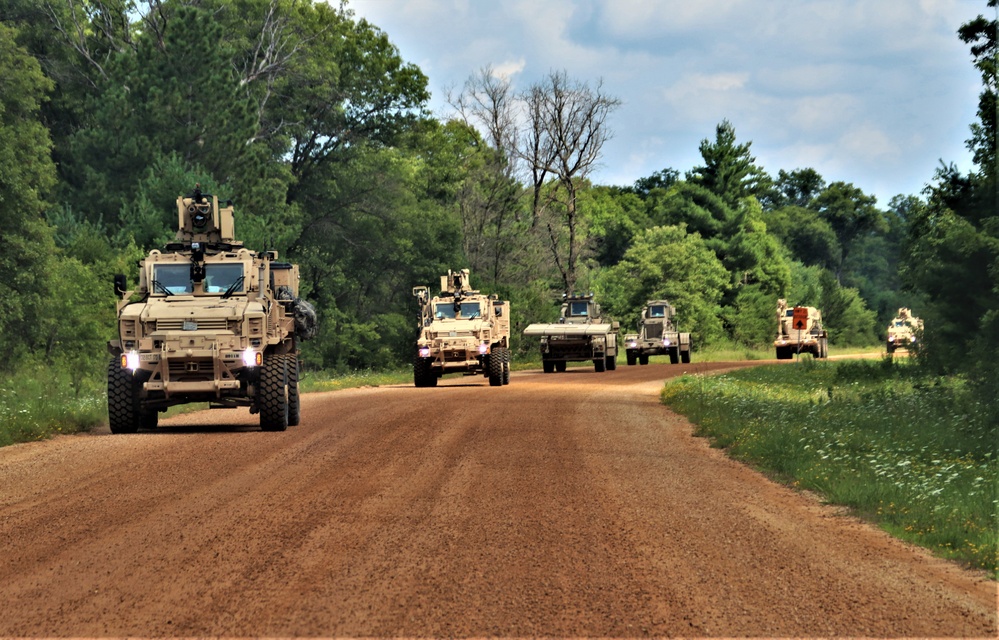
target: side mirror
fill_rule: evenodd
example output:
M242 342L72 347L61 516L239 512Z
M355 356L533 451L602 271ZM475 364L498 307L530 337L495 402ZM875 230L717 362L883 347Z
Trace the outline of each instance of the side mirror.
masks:
M613 321L611 325L612 329L612 330L616 331L618 330L620 326L618 321Z
M127 290L127 280L125 274L115 274L113 278L114 288L116 297L121 298L124 296Z

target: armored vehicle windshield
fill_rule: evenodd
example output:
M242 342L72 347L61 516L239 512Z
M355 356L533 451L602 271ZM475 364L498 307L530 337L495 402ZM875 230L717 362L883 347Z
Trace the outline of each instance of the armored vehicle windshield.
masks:
M576 316L585 317L589 315L589 301L573 301L569 303L568 316Z

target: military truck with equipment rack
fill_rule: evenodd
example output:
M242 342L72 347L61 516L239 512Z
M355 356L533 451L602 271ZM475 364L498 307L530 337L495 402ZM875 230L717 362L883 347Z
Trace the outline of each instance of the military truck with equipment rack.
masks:
M259 413L262 430L281 431L300 422L299 367L299 342L315 335L317 324L315 309L299 296L299 271L296 265L279 261L276 251L254 252L234 238L234 212L230 201L221 207L217 196L202 192L198 185L191 194L177 198L178 230L175 241L162 250L152 250L139 264L138 286L128 291L124 274L114 276L117 305L117 338L109 342L108 389L109 426L113 433L134 433L140 429L157 427L159 413L174 405L206 401L211 408L249 407L251 413Z
M569 362L592 361L596 372L616 369L618 321L604 321L599 305L591 294L564 295L560 311L560 320L555 323L538 323L529 325L522 333L526 336L539 337L543 371L547 373L564 372Z
M468 375L482 375L488 379L490 386L509 385L511 356L510 347L510 302L497 299L497 295L487 295L470 288L468 268L457 271L449 270L447 275L441 277L439 293L431 298L428 286L415 286L412 291L419 304L419 330L413 368L414 383L416 387L435 387L442 375L458 372Z
M779 299L777 309L777 334L774 344L777 359L792 359L795 354L809 353L816 358L828 358L828 332L823 328L821 312L817 308L801 306L788 307L786 300Z
M668 355L672 364L690 363L691 341L690 334L678 331L675 325L676 309L666 300L649 300L643 308L639 322L638 333L625 336L626 358L628 365L648 365L650 356L661 355Z

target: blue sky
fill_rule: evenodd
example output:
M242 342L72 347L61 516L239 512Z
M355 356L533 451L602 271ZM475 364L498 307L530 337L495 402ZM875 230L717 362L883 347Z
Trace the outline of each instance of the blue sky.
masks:
M701 163L698 146L703 138L714 139L715 126L725 118L734 125L739 143L750 142L758 164L774 176L779 169L814 168L828 181L848 181L885 204L896 194L918 194L943 160L967 171L973 167L966 146L982 82L972 63L969 49L955 34L960 25L980 14L996 17L984 0L442 0L349 0L347 7L385 32L406 61L418 65L429 78L432 111L446 117L445 93L487 65L507 75L517 90L525 89L555 69L592 86L602 80L604 91L623 102L607 122L614 133L592 178L597 184L626 185L669 166L683 173Z

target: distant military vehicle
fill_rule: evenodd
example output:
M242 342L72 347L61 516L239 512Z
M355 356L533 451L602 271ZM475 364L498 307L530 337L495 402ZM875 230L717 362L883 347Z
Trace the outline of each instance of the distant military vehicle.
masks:
M137 289L129 292L125 275L115 275L118 338L109 342L108 391L109 422L112 433L130 433L157 426L159 413L178 403L207 402L211 408L249 407L252 413L259 413L261 429L279 432L300 421L299 372L299 341L314 336L317 327L315 310L299 296L299 271L296 265L278 261L277 251L253 252L234 239L234 217L232 205L219 206L218 198L196 187L192 193L177 199L179 229L175 241L161 250L152 250L140 263Z
M887 351L890 355L897 349L914 350L918 345L918 340L923 328L923 323L921 319L912 316L910 309L902 307L898 309L898 314L887 327Z
M509 385L511 356L509 347L510 333L510 302L499 300L497 295L486 295L470 288L468 268L457 271L449 270L447 276L441 276L440 292L431 298L427 286L414 287L412 291L420 306L420 332L417 340L413 371L415 387L433 387L444 374L456 372L487 377L491 386Z
M540 337L540 348L544 373L565 372L568 362L592 361L596 372L616 369L618 322L605 321L592 293L584 294L564 295L558 323L544 323L532 324L525 328L523 335Z
M626 356L628 365L642 364L647 366L650 356L659 355L668 355L672 364L690 362L691 339L689 333L682 333L677 330L674 321L676 315L674 307L665 300L649 300L643 309L638 327L638 333L625 336Z
M777 359L792 359L795 354L809 353L816 358L828 358L828 335L822 324L821 312L814 307L796 306L792 308L788 308L786 300L780 298L777 309L777 336L774 342Z

